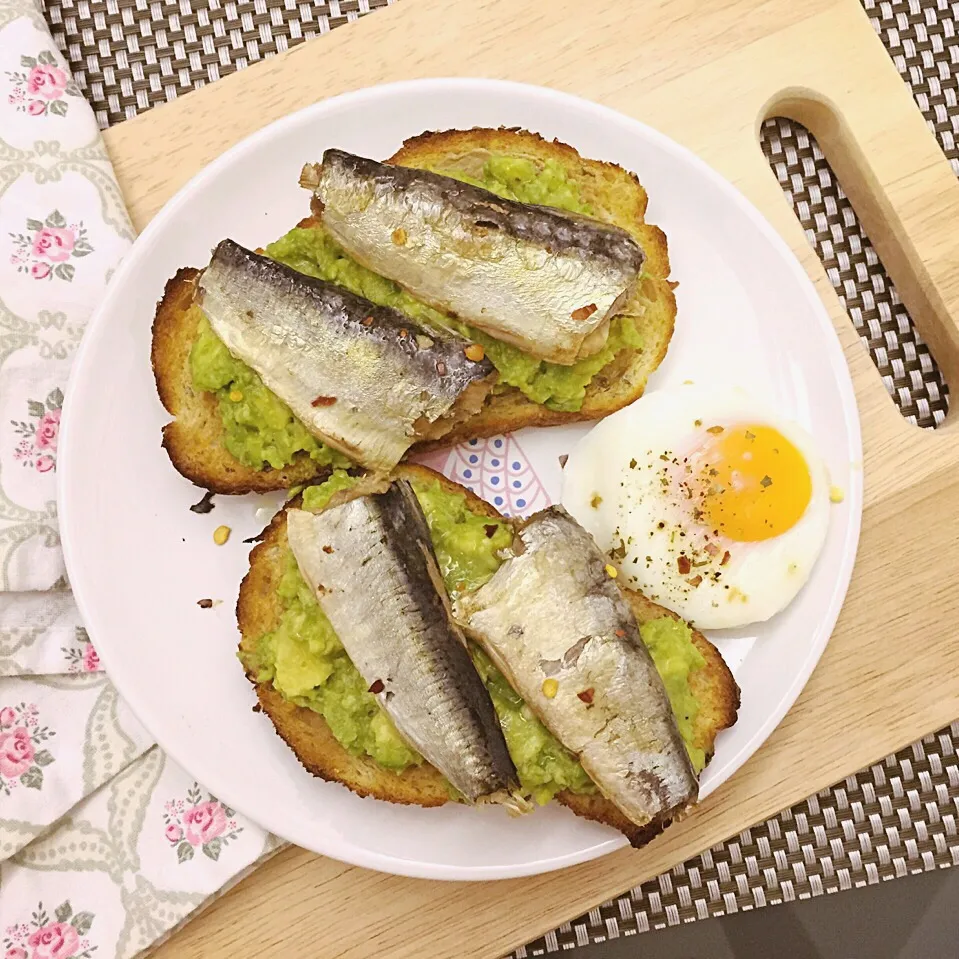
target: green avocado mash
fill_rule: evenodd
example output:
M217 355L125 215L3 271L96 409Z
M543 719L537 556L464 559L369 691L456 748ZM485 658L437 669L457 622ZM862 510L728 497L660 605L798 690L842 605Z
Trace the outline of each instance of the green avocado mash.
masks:
M386 767L399 771L423 760L405 744L360 677L300 573L291 552L278 592L284 609L277 629L257 640L254 655L243 662L260 682L270 682L287 699L322 714L339 742L354 755L367 754ZM507 523L471 512L464 494L447 492L438 482L414 482L414 488L427 520L444 581L451 595L481 587L499 567L498 553L510 545L513 538ZM558 792L568 789L582 794L596 789L577 760L548 732L481 650L472 648L474 662L489 691L523 787L540 805L549 801ZM697 771L704 765L704 754L690 744L698 704L689 689L688 674L704 664L684 623L665 617L641 626L641 633L664 680L686 744ZM325 484L305 488L303 495L304 508L321 509L336 491L348 487L354 479L339 469Z
M265 249L268 256L300 272L338 284L378 304L392 306L426 326L454 328L481 345L499 373L502 383L519 389L531 400L558 411L580 410L588 384L623 348L641 348L643 340L633 317L621 316L612 319L607 344L596 354L568 367L540 361L513 347L454 320L413 298L396 284L364 268L349 257L321 227L295 228ZM344 459L311 436L284 403L263 386L261 379L245 364L232 358L197 308L198 337L189 358L195 388L218 394L227 450L246 465L261 469L265 463L276 469L291 464L295 453L304 451L321 464L343 465ZM494 155L486 161L481 180L453 171L435 170L481 186L501 196L589 215L591 211L559 163L547 161L542 169L525 159ZM242 394L240 401L230 401L230 395Z
M245 667L261 682L269 682L288 700L311 709L323 716L336 739L354 755L369 755L383 766L400 771L423 760L400 736L389 717L383 712L348 656L311 590L304 581L290 551L287 565L277 591L284 610L278 628L258 639L253 657L244 661Z
M229 453L245 465L255 469L263 469L265 464L276 469L289 465L297 452L304 451L316 462L323 465L346 466L350 463L342 454L327 447L312 436L284 402L265 386L259 376L246 364L234 358L214 332L198 307L192 307L197 316L198 334L191 349L189 360L193 384L198 389L216 394L224 430L224 443Z
M699 710L699 704L689 687L689 674L705 665L705 660L692 641L692 630L685 622L665 616L640 625L641 636L663 681L692 763L698 773L704 768L706 759L704 750L692 744L695 723Z

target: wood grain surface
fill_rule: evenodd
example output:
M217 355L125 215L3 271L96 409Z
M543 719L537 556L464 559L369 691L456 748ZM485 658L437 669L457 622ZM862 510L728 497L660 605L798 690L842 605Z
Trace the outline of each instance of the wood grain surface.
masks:
M303 955L313 957L496 957L600 902L959 717L959 648L954 641L959 573L959 444L952 416L937 432L919 431L900 418L757 145L759 124L769 115L787 115L806 124L823 146L919 328L951 384L959 384L959 185L856 0L598 0L587 5L575 0L405 0L397 5L113 128L104 135L134 221L140 228L191 176L227 148L267 123L326 96L387 81L432 76L485 76L541 84L589 98L647 122L694 150L754 201L794 249L829 308L855 382L864 439L865 507L859 557L847 601L827 651L798 702L762 749L688 819L641 852L626 851L556 874L508 882L453 884L387 877L289 848L257 871L157 951L165 959Z

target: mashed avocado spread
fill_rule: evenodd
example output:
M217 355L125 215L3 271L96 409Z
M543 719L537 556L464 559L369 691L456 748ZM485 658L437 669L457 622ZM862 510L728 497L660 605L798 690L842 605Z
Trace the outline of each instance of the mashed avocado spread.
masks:
M198 307L192 307L197 316L198 333L189 357L192 379L195 388L216 394L224 431L224 443L229 453L245 465L255 469L262 469L266 464L278 470L292 463L295 454L303 450L320 465L346 466L350 463L344 456L314 438L284 402L265 386L259 376L243 362L235 359L215 333Z
M423 761L403 740L364 683L299 572L291 551L278 590L283 611L277 629L261 637L244 665L261 682L268 682L287 699L323 715L336 739L354 755L368 755L385 767L399 771ZM438 482L414 482L414 489L426 516L443 578L451 596L480 587L493 575L500 563L497 554L511 543L512 535L506 523L471 512L464 495L444 490ZM472 658L491 696L522 785L536 801L544 805L559 791L592 792L596 789L579 763L544 727L480 649L474 648ZM699 706L689 687L688 674L704 664L684 623L665 617L640 626L642 635L663 678L686 745L697 771L704 767L705 755L690 743ZM347 488L354 481L344 470L336 470L328 482L303 490L303 508L321 510L335 491Z
M558 411L576 411L581 408L589 382L621 349L643 345L633 317L621 316L612 319L607 344L596 354L569 366L546 363L452 319L415 299L392 282L368 270L350 258L322 228L295 228L265 249L268 256L304 274L335 283L379 305L394 307L422 324L456 329L483 346L502 383L519 389L531 400ZM195 388L218 394L227 450L246 465L260 469L265 463L277 469L290 464L295 453L303 450L319 463L342 465L342 458L312 437L284 403L270 393L249 366L232 358L197 308L199 334L189 358ZM494 155L485 162L482 180L439 168L434 170L483 187L503 197L589 215L591 211L559 163L550 160L540 167L525 159ZM240 393L241 400L229 400Z

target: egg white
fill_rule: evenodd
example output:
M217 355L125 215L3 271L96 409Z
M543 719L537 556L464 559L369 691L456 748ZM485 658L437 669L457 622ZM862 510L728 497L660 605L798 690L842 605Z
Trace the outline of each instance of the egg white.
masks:
M600 422L571 450L563 472L562 504L591 533L621 573L623 585L634 588L703 629L720 629L765 621L787 606L803 587L825 542L830 508L828 471L812 437L796 424L776 416L740 389L711 390L696 386L683 386L653 392ZM779 535L755 542L734 541L708 528L693 513L693 502L676 486L684 456L700 444L708 424L726 425L747 424L772 426L796 447L807 464L812 484L811 500L797 522ZM687 558L692 557L697 565L687 569Z

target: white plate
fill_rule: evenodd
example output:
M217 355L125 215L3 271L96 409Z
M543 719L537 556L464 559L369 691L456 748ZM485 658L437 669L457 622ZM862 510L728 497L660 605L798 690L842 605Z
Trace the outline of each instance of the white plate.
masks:
M180 266L205 264L212 246L226 235L252 248L280 236L307 211L307 195L296 186L300 166L332 145L377 158L391 155L405 137L430 129L515 125L567 141L587 156L616 162L638 173L650 196L648 218L667 232L680 307L675 339L650 388L684 380L736 382L765 394L776 411L798 420L816 436L846 501L834 509L828 542L809 585L787 612L768 625L718 639L744 693L739 723L720 738L715 758L702 779L704 795L724 781L757 749L792 704L821 654L840 610L854 560L861 511L860 436L853 390L837 339L814 289L783 242L739 192L686 150L638 122L596 105L544 89L482 80L429 80L375 88L328 100L277 122L235 147L192 180L153 220L122 264L82 343L68 392L60 449L60 523L69 574L84 619L113 681L166 751L218 796L275 833L314 851L367 867L415 877L481 879L535 874L596 857L624 845L618 834L553 807L513 821L498 809L412 809L360 798L306 775L263 716L252 713L254 696L236 660L235 600L250 549L241 542L264 525L254 498L217 497L215 511L203 517L188 511L199 491L175 473L158 441L167 417L156 396L149 362L151 321L163 284ZM448 472L484 486L489 496L506 484L526 510L559 496L559 457L585 430L584 426L516 433L507 449L488 442L449 457ZM228 546L216 547L210 533L220 523L234 528ZM224 601L209 611L195 605L204 596ZM500 451L504 473L494 483Z

